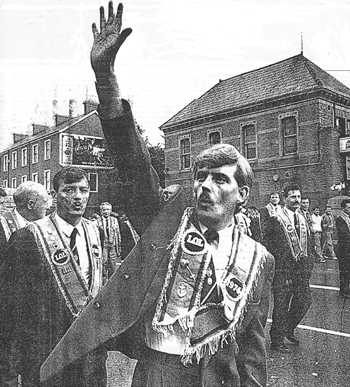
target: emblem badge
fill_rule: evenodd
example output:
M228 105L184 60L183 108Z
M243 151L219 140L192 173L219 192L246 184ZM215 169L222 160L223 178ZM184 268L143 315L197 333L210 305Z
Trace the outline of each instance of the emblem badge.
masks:
M237 276L233 275L229 275L225 280L224 284L227 294L233 301L237 301L241 299L243 295L245 287L245 285Z
M66 265L69 261L70 260L70 256L67 250L65 249L59 249L54 252L52 256L52 261L55 265L60 266Z
M181 282L181 284L180 282L177 288L177 294L179 298L182 298L186 296L187 292L187 288L185 283Z
M290 224L288 224L286 228L289 233L293 232L293 230L294 230L292 225Z
M204 236L201 235L198 231L194 229L190 229L184 233L181 243L183 251L191 255L204 254L206 251L206 244Z
M98 257L100 255L98 246L97 245L93 245L92 248L92 252L94 256Z

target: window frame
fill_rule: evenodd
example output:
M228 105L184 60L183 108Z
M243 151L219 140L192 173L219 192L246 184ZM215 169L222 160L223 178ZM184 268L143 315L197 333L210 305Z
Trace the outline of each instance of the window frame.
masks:
M50 160L51 158L51 139L48 139L44 141L44 160ZM48 149L47 149L46 145L49 144Z
M33 172L31 178L32 176L31 181L36 182L40 183L39 182L39 176L38 172Z
M293 112L289 112L278 115L279 121L280 145L280 155L283 156L290 156L297 155L299 151L299 132L298 117L298 113L299 112L295 111ZM295 122L295 134L289 135L284 135L284 132L283 121L289 118L294 118ZM295 137L296 143L296 151L294 152L288 152L288 154L285 150L285 138L293 138L291 137Z
M213 130L209 130L207 134L207 142L210 146L222 143L222 134L220 129L211 129ZM219 136L219 142L211 142L211 136L217 133Z
M12 151L11 154L11 168L12 170L17 169L18 163L18 158L17 149L16 151Z
M34 164L38 163L39 159L39 144L37 143L33 144L32 145L32 164ZM35 159L34 155L35 155L34 151L35 147L37 150L37 154L36 152L37 157Z
M97 172L89 172L88 175L88 179L90 188L90 192L95 193L99 192L98 191L99 185L99 177ZM95 190L91 189L90 180L91 180L90 176L92 175L96 175L96 188Z
M179 139L179 167L180 171L187 171L191 169L191 144L191 139L189 135L185 135L187 136L181 136ZM182 151L182 144L184 141L188 141L189 146L188 144L189 151L184 153ZM190 166L186 166L184 161L184 163L183 164L183 160L186 160L186 158L188 155L189 165Z
M8 172L9 170L9 159L8 154L5 154L3 157L3 172Z
M51 170L49 169L45 170L44 171L44 184L43 184L45 188L49 193L51 189ZM47 172L49 177L48 180L48 182L46 176ZM47 186L48 184L48 188Z
M21 149L21 166L24 167L28 165L28 149L29 148L25 147ZM25 158L24 156L25 153Z
M254 121L247 121L240 123L241 131L240 129L241 137L241 152L247 160L257 160L258 158L258 144L257 127L257 123L254 119ZM255 133L254 140L247 140L246 132L246 128L248 128L249 127L253 127ZM255 144L255 157L249 157L248 159L247 152L247 147L251 144Z

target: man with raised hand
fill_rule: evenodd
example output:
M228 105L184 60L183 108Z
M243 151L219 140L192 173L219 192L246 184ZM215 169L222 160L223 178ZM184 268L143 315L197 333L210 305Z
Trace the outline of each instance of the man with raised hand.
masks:
M57 371L100 345L113 343L114 348L138 360L133 377L132 386L229 386L266 385L266 355L264 331L267 316L274 263L273 258L264 247L241 232L235 223L234 215L239 206L247 200L251 183L252 172L248 162L232 145L219 144L201 152L194 161L194 208L184 208L184 190L179 185L160 190L158 177L151 165L148 151L136 128L129 104L120 97L113 66L116 54L131 30L121 30L122 7L120 3L115 16L111 1L106 22L103 8L100 9L100 32L93 24L94 42L91 57L92 65L96 75L96 85L100 103L99 112L104 133L118 167L135 186L134 193L135 213L128 214L141 236L140 240L107 284L76 321L43 365L41 371L42 380L47 380Z
M1 317L0 326L2 332L8 332L4 357L9 368L3 378L4 385L16 379L24 386L40 386L40 366L53 348L65 333L73 321L99 290L102 284L102 254L98 230L95 224L83 218L90 192L88 179L84 171L74 167L65 167L54 176L53 185L57 201L57 211L47 216L33 222L14 233L10 239L4 263L7 278L3 288L7 295L5 308L12 312ZM67 387L106 386L106 372L105 361L108 354L101 348L66 369L51 382L53 386Z

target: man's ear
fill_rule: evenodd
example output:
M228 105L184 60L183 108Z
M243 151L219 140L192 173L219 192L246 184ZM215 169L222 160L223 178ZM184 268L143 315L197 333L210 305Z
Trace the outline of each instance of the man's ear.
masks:
M241 198L241 203L245 203L248 199L250 191L249 187L245 185L246 186L239 187L239 191Z

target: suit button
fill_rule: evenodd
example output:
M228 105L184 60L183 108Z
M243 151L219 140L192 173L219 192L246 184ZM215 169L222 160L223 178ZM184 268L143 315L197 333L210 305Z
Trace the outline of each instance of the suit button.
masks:
M127 280L128 278L129 280L130 275L129 277L129 274L125 273L123 276L125 277L123 278Z
M101 304L97 301L93 303L95 304L94 305L95 309L100 309L101 308Z

